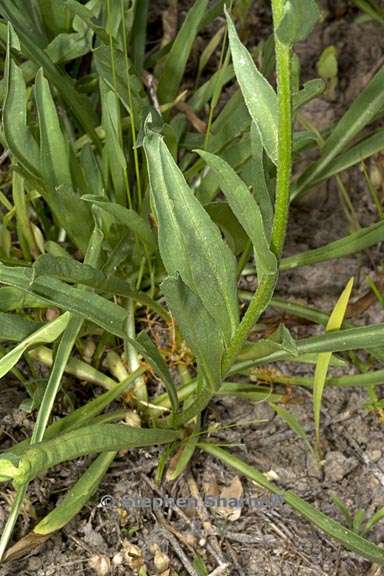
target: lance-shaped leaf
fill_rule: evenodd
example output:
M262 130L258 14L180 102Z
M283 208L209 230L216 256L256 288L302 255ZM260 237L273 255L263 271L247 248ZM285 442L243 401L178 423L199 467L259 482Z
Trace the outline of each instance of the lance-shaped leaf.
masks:
M167 303L175 318L187 343L198 359L199 366L207 382L212 389L216 390L220 387L221 381L221 363L223 351L223 344L221 335L216 322L203 306L200 298L193 293L183 282L179 277L168 277L161 285L162 292L164 293Z
M144 293L134 290L130 284L119 277L115 275L108 275L101 271L89 265L81 263L67 256L53 256L49 254L42 254L32 266L34 280L41 276L48 276L62 280L70 283L81 284L92 287L108 293L121 295L130 298L135 301L154 310L156 313L167 321L170 319L166 310L157 302ZM44 307L38 299L35 299L18 291L8 294L1 291L10 290L10 288L0 289L0 310L7 311L14 309L11 307Z
M127 311L120 306L96 294L88 294L80 288L75 288L54 278L44 277L40 277L34 280L31 268L13 267L6 267L0 263L0 281L5 284L19 288L30 294L39 296L47 302L52 305L73 313L94 322L105 330L124 339L125 335L125 323L127 316Z
M48 82L44 76L41 68L36 77L36 100L39 117L40 136L41 140L40 145L41 167L42 176L48 181L50 186L53 187L62 185L71 186L72 181L69 164L68 143L64 138Z
M284 44L291 45L297 42L305 40L312 30L314 26L320 17L320 10L315 0L286 0L284 7L283 14L276 31L278 39Z
M235 73L248 110L252 118L260 132L265 149L268 155L275 164L277 164L278 152L278 105L277 96L273 88L257 68L251 55L239 39L236 29L227 11L226 13L229 41Z
M258 204L246 185L229 164L224 160L213 154L198 149L198 154L202 157L210 168L215 171L217 177L221 188L225 195L232 210L248 235L252 242L255 253L257 271L259 279L265 275L275 274L277 270L277 263L275 255L271 252L265 230L262 215Z
M110 450L109 452L101 453L87 469L77 482L73 485L57 506L34 527L33 533L37 535L49 535L65 526L83 507L90 499L96 491L106 472L116 456L116 452Z
M89 208L74 192L72 188L72 180L70 170L68 148L61 130L60 124L55 105L48 82L40 69L36 78L36 101L39 119L40 137L40 163L42 175L46 184L46 199L56 218L75 242L82 250L86 249L91 232L92 221Z
M146 429L136 428L121 424L95 424L66 433L52 440L44 441L30 447L19 458L11 453L3 453L0 459L0 478L4 481L6 477L13 480L15 487L30 481L43 472L58 464L87 454L131 448L157 445L169 443L180 438L180 432L166 429Z
M204 306L220 326L226 341L229 341L237 326L239 316L236 289L236 261L231 251L222 239L218 228L212 221L189 187L182 173L178 167L161 136L146 127L144 145L147 161L152 199L159 228L159 246L162 259L168 274L174 276L179 274L182 280L195 294L199 294Z
M25 82L22 71L15 63L11 57L11 48L17 39L9 23L8 30L8 37L6 58L5 65L5 78L6 90L3 108L3 121L4 133L9 149L16 158L28 171L37 177L40 167L39 148L27 124L27 91Z

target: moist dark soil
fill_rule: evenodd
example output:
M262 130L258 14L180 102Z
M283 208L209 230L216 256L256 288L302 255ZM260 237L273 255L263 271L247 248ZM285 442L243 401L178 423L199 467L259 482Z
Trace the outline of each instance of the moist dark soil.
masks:
M220 494L225 487L233 488L234 472L206 454L196 452L189 470L176 482L163 481L159 489L154 482L159 450L138 450L118 455L97 493L77 517L61 531L20 559L7 563L0 568L0 575L63 576L103 574L121 575L136 574L146 566L148 575L199 574L196 563L199 556L212 575L303 576L380 576L380 568L347 551L317 530L283 503L269 499L254 483L241 478L243 496L263 498L264 506L244 505L235 518L219 508L162 507L158 509L144 507L125 510L120 501L124 496L150 498L166 495L181 498L195 495ZM384 505L384 455L380 415L365 408L369 396L363 388L341 389L328 388L325 392L322 410L323 467L320 472L306 446L266 404L237 399L221 398L212 402L206 415L206 425L220 424L213 437L220 443L232 445L231 450L284 487L292 490L322 511L341 522L346 522L332 500L333 493L341 498L352 514L362 508L368 516ZM341 0L322 4L329 12L307 41L297 47L304 81L316 77L316 63L324 47L335 44L338 54L339 82L333 99L318 98L305 108L305 115L319 129L337 120L375 71L384 53L384 29L376 22L356 22L358 11ZM376 247L356 256L283 273L278 288L279 295L329 311L349 278L355 276L354 302L359 303L368 290L365 276L380 279L382 249ZM285 255L324 245L351 232L335 181L331 181L315 189L292 208ZM33 483L16 532L16 540L28 533L82 473L89 461L84 459L58 467ZM16 408L24 398L24 393L15 382L1 383L0 418L0 435L5 446L30 434L34 422L30 414ZM353 168L341 177L353 203L356 218L362 227L378 220L361 169ZM313 431L311 395L306 389L288 389L287 406L298 418L311 437ZM251 46L269 32L270 16L263 3L257 2L249 20L248 41ZM274 324L287 323L295 336L303 337L320 332L318 327L271 311L265 319ZM368 307L355 307L354 322L362 324L384 322L384 310L377 301L368 298ZM284 374L313 375L313 366L286 364L273 367ZM0 523L4 522L8 514L12 490L8 487L1 494ZM384 524L382 520L368 536L376 543L384 543ZM158 2L151 16L152 28L157 30L162 11L168 3ZM367 165L368 170L380 164L380 158L372 158ZM179 2L180 18L191 2ZM115 502L104 507L106 494L112 496ZM227 563L227 570L216 569L221 563ZM246 281L251 288L255 279L248 277ZM159 550L164 554L161 572ZM208 38L205 34L201 41L202 47Z

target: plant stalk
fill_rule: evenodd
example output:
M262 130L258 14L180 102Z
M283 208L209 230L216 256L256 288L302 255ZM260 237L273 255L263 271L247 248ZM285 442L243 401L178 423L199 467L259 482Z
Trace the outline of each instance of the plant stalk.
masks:
M283 45L275 33L275 44L277 79L277 87L279 111L278 158L274 217L272 229L271 247L278 260L280 259L284 244L288 219L290 192L290 185L292 166L292 121L291 98L291 50L289 46ZM223 374L227 373L244 343L250 331L269 303L273 295L278 276L278 272L277 275L263 276L248 309L235 333L223 361ZM275 32L283 14L284 0L272 0L272 7Z

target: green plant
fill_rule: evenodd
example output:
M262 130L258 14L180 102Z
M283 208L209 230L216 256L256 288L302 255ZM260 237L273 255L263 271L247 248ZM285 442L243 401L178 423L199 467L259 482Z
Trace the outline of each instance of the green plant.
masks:
M323 364L320 376L314 381L317 438L320 442L318 413L324 384L354 385L353 377L326 378L329 363L347 364L332 353L363 349L381 363L384 355L377 345L384 334L384 325L361 326L342 325L351 285L337 311L336 331L297 341L283 325L270 337L252 343L246 339L268 306L295 306L274 297L280 270L312 264L362 250L384 239L382 221L323 248L282 259L290 200L383 148L383 129L364 136L362 131L383 112L382 67L334 128L321 136L320 154L292 184L292 160L320 143L310 131L293 133L293 122L300 106L324 90L323 81L310 82L301 89L292 74L292 46L308 35L320 14L315 2L272 0L277 90L268 79L267 58L260 70L239 38L229 10L225 9L229 47L222 33L214 41L223 43L219 70L196 89L186 103L188 114L180 113L181 85L190 52L199 30L223 11L222 0L207 11L208 0L196 0L172 43L146 55L146 18L149 2L53 1L35 2L28 12L25 1L0 0L0 39L6 49L1 140L11 154L12 203L5 195L0 270L1 339L12 343L0 359L0 374L12 372L20 378L38 411L32 438L14 446L0 456L0 480L12 482L17 494L0 543L0 557L4 555L30 481L54 465L85 454L100 453L60 505L32 530L35 537L46 537L66 524L93 495L119 449L166 444L159 466L159 478L172 453L180 452L174 478L182 473L197 447L206 451L271 491L326 533L363 556L384 565L383 549L331 519L291 492L279 488L228 451L202 439L201 414L216 395L224 394L272 401L276 412L305 440L301 425L277 404L282 398L261 384L244 384L227 380L264 364L282 360ZM64 417L48 424L65 372L105 387L107 391ZM176 364L182 384L177 384L169 368L168 357L144 329L137 335L137 327L156 316L173 335L173 346L181 352ZM258 285L241 319L237 281L254 252ZM16 370L22 354L33 370L35 361L52 367L43 394ZM126 409L102 415L104 408L127 392L143 423L141 429L121 423ZM239 86L219 112L215 108L223 89L235 76ZM202 109L211 105L206 135L192 130ZM296 306L295 313L326 325L328 315ZM382 369L361 375L360 385L383 382ZM165 392L154 397L147 382L149 372L162 382ZM87 340L97 341L90 365L75 356L85 355ZM61 313L53 322L41 322L41 311L55 308ZM100 361L107 350L112 379L100 370ZM312 386L312 382L296 379L299 385ZM220 189L226 201L216 200ZM86 62L85 72L79 73L80 64ZM53 350L42 345L56 343ZM201 60L198 81L204 68ZM18 242L9 241L14 232Z

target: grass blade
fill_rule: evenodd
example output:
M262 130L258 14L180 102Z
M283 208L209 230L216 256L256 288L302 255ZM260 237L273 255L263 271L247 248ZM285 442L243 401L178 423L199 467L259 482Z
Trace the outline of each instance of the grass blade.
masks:
M192 47L194 41L199 30L199 26L206 11L209 0L197 0L188 13L182 26L175 39L162 67L157 93L160 103L170 103L176 98L185 69Z
M271 482L267 480L263 474L237 457L223 449L210 443L200 442L199 447L205 451L239 472L249 478L263 488L274 494L282 496L287 504L326 534L340 542L348 549L355 551L365 558L384 566L384 551L378 546L372 543L341 525L330 517L321 512L291 491L281 489Z
M320 455L320 418L322 397L330 360L333 352L320 353L319 355L315 371L313 387L313 408L315 428L317 454ZM326 330L328 332L339 330L343 323L345 314L352 290L354 278L351 278L337 301L327 323Z
M302 266L307 266L334 259L348 256L355 253L366 249L383 241L384 239L384 222L379 222L368 227L366 227L343 238L330 243L320 248L310 250L282 259L280 263L280 271L287 270Z
M297 186L295 194L300 194L304 189L308 189L311 184L318 178L321 173L327 169L332 160L336 158L346 147L352 140L356 136L360 133L365 126L371 122L374 118L384 107L384 93L382 89L384 78L384 67L383 65L366 87L355 100L340 120L326 141L321 150L321 157L307 169L298 180Z

